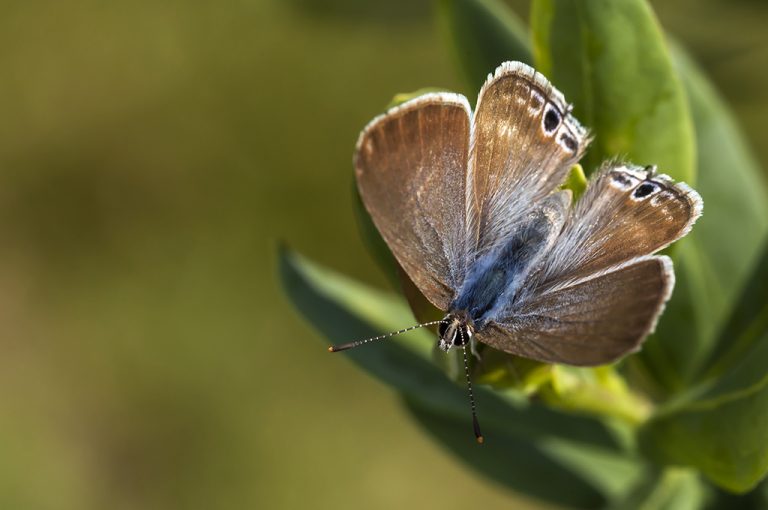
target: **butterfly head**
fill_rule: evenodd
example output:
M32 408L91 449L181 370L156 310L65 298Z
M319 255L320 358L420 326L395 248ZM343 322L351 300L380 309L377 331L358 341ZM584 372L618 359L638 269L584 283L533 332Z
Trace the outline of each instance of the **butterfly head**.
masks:
M439 337L438 346L443 351L448 352L451 348L463 346L471 340L474 330L468 318L461 314L455 313L450 313L439 323L438 330Z

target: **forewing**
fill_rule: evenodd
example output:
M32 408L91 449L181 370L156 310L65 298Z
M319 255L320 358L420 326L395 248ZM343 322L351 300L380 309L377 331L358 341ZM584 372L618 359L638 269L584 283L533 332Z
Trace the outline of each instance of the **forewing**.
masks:
M466 255L465 187L470 135L470 107L465 97L455 94L434 93L421 96L392 109L372 121L361 133L355 155L355 165L358 188L363 202L379 231L403 269L427 299L440 309L446 310L465 275Z
M476 333L477 340L505 352L546 362L585 366L593 366L612 362L631 352L638 350L642 341L654 329L657 319L672 291L674 280L671 260L664 256L649 256L640 258L607 271L593 274L586 278L562 282L518 305L507 318L488 323L485 327Z
M666 175L654 175L654 170L620 164L611 164L600 170L590 182L587 189L573 210L535 282L528 286L528 291L538 292L544 287L557 284L560 280L584 276L662 249L686 234L702 212L702 202L699 194L683 183L676 184Z
M579 158L588 144L586 132L570 113L570 109L560 92L541 75L525 64L514 62L508 62L501 65L482 87L473 119L473 139L468 173L467 196L467 210L469 233L474 253L481 254L504 242L532 204L542 199L562 183L569 169Z

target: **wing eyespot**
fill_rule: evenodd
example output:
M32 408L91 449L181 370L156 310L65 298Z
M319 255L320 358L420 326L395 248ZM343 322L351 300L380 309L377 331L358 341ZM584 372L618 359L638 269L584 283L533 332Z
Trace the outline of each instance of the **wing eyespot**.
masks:
M551 135L561 124L562 118L558 111L550 104L546 109L545 113L543 117L542 123L544 131L547 135Z
M621 172L611 172L611 185L621 190L626 190L631 189L635 185L637 181L625 173Z
M576 153L578 148L578 143L570 134L566 133L561 133L559 137L559 141L558 143L568 151L572 153Z
M658 191L659 187L658 185L650 181L646 181L636 188L632 194L633 198L638 200L643 199Z
M651 199L651 205L655 207L659 206L666 202L674 200L676 196L673 192L666 190L662 192L655 194Z

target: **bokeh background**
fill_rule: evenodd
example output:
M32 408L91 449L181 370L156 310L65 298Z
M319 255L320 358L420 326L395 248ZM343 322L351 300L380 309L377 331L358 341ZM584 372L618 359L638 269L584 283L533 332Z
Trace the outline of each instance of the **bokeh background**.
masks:
M429 1L296 0L209 2L7 0L0 2L0 509L308 508L488 508L533 505L466 470L409 421L395 396L341 358L327 355L322 341L291 309L280 290L275 269L275 246L280 239L317 261L375 285L386 285L359 239L352 210L351 152L359 129L397 93L432 86L464 90ZM768 31L768 4L758 0L660 0L654 3L662 23L703 65L734 109L764 168L768 168ZM526 1L509 2L524 17Z

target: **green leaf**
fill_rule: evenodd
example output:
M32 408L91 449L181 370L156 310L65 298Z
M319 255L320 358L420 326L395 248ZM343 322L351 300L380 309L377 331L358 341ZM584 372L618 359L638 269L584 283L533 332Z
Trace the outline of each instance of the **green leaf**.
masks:
M728 367L736 358L725 355L744 351L750 344L746 343L735 350L731 350L733 340L760 316L759 306L768 302L768 287L761 282L768 281L768 254L763 250L762 258L758 259L768 238L768 191L763 180L763 174L731 115L713 88L692 61L681 52L677 52L676 56L686 84L696 125L699 150L700 178L698 188L705 202L706 213L699 221L690 237L701 259L701 274L711 281L704 289L718 298L709 309L698 309L700 322L710 325L704 331L705 336L718 338L713 354L705 367L712 376ZM733 310L731 321L723 331L722 325ZM750 286L736 302L746 282Z
M500 389L514 388L529 396L535 394L545 385L551 382L552 374L554 365L544 363L508 354L489 347L484 349L480 344L478 348L482 349L482 363L478 364L477 369L473 374L478 382Z
M718 349L713 352L709 365L709 370L705 378L712 378L718 376L728 367L732 366L744 358L745 353L761 338L768 333L768 275L768 244L767 242L757 266L751 276L726 325L721 334L718 344Z
M650 404L643 396L632 392L613 364L593 368L575 367L555 364L552 368L551 385L543 387L539 397L554 407L614 418L630 426L637 426L648 418L652 409Z
M719 485L734 492L746 492L768 473L768 354L768 285L768 247L767 245L758 264L722 333L718 345L711 358L701 396L691 392L689 398L673 404L650 423L643 433L645 448L653 456L665 462L691 465L698 468Z
M416 420L442 445L476 470L493 480L517 491L555 504L578 508L598 508L605 504L606 498L577 473L565 467L534 442L528 441L510 433L502 427L492 428L484 425L484 433L490 437L489 444L480 447L466 440L466 433L472 422L455 417L446 417L405 400L409 410Z
M681 50L677 49L674 56L685 86L694 120L699 164L697 189L704 199L704 213L688 236L678 245L676 267L677 282L674 294L659 324L657 335L649 339L640 355L653 378L666 389L681 390L702 371L709 377L727 368L732 362L723 357L735 337L732 332L719 333L746 281L760 281L749 275L768 232L768 195L758 166L732 116L715 90L698 68Z
M641 429L641 445L646 454L660 463L695 467L716 484L732 492L741 493L749 491L768 473L768 368L768 331L765 331L749 352L722 377L708 387L703 386L669 404Z
M705 503L711 496L711 488L704 485L694 471L676 468L668 468L662 472L648 476L624 499L611 506L610 510L698 510L704 507Z
M481 447L466 441L466 431L471 425L471 420L454 417L445 417L406 400L406 404L414 417L437 441L463 461L485 476L518 492L569 508L599 508L614 500L622 498L643 474L642 467L630 459L611 455L579 445L560 443L555 440L530 441L510 432L506 427L484 426L484 430L489 439L488 444Z
M462 458L485 473L496 473L496 479L509 476L498 473L500 465L526 461L532 466L560 467L557 476L565 480L577 480L566 488L583 499L583 506L591 506L597 498L612 497L620 493L632 483L640 470L639 461L626 454L619 438L600 421L556 411L528 400L515 391L495 392L481 385L475 389L479 415L488 445L476 446L472 437L471 416L465 388L452 382L430 361L435 337L423 329L329 357L329 364L345 356L374 376L402 394L420 421L429 420L430 428L439 439L451 438L450 449L463 452ZM283 287L298 310L326 337L339 342L371 337L413 324L410 312L401 300L388 293L370 288L312 263L283 248L280 253L280 271ZM511 486L526 493L523 481L508 481ZM528 493L539 495L538 489L532 487ZM561 497L552 493L551 498Z
M573 201L578 200L586 189L587 185L587 180L583 168L580 164L575 164L570 170L565 182L562 184L561 188L570 190L573 195Z
M660 28L649 5L644 0L535 0L532 4L531 18L535 59L538 70L550 78L574 106L574 114L596 135L583 164L589 174L606 158L625 157L638 164L657 164L660 170L678 180L692 182L695 173L693 129L682 85L676 74Z
M476 97L488 74L494 71L503 61L514 60L531 64L532 60L526 27L514 13L500 0L437 0L437 12L442 31L450 42L459 65L463 72L471 98Z

